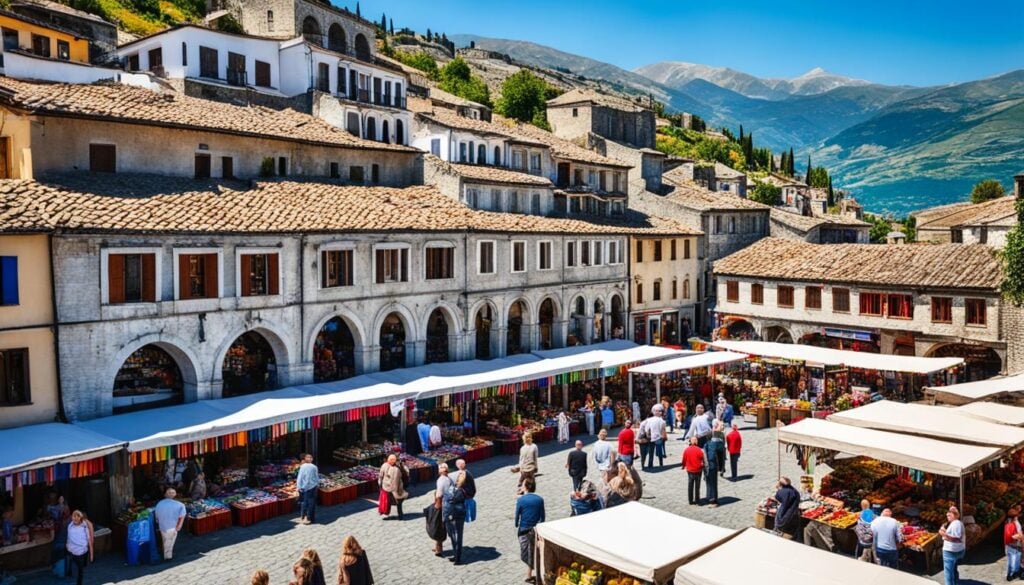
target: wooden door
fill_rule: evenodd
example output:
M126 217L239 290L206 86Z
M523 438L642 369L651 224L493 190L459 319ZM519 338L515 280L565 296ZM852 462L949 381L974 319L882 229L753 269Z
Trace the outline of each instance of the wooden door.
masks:
M195 154L195 178L200 179L210 178L211 174L211 158L209 154Z

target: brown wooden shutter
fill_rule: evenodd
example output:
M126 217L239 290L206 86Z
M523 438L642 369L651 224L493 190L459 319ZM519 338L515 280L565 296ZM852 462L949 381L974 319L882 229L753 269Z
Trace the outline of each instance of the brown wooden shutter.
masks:
M408 282L408 272L409 256L408 254L409 250L403 247L400 251L400 271L401 276L400 280L403 282Z
M385 250L377 250L375 253L375 261L376 265L375 269L376 275L376 283L380 284L384 282L384 258Z
M143 301L148 302L154 302L157 300L155 287L156 283L155 270L155 254L141 254L142 266L142 291Z
M218 254L204 254L205 272L205 294L206 298L218 298Z
M189 282L189 260L192 255L182 254L178 256L179 264L178 268L179 290L179 294L178 296L180 300L186 300L191 298Z
M327 281L328 269L327 265L328 257L328 251L321 251L320 258L321 288L327 288Z
M279 253L267 254L267 273L268 283L267 287L269 295L275 295L279 294Z
M251 272L252 256L247 254L240 255L240 266L239 270L240 274L241 292L241 296L252 296L251 281Z
M110 254L108 257L108 274L109 304L119 304L125 302L125 283L124 279L125 263L124 255L120 254Z

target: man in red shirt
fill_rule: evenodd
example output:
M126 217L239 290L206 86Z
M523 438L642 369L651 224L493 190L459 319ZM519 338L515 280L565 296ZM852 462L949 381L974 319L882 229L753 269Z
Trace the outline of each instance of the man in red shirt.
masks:
M729 454L731 470L731 481L736 481L737 477L737 468L742 446L742 439L736 422L732 422L732 431L726 437L727 450Z
M682 466L688 476L688 500L690 505L700 505L700 489L702 477L702 472L705 466L705 455L704 450L699 447L696 436L690 437L690 444L684 451L682 457Z
M632 426L632 420L626 420L624 423L624 428L619 432L617 448L618 460L623 462L628 466L632 466L635 450L635 435Z

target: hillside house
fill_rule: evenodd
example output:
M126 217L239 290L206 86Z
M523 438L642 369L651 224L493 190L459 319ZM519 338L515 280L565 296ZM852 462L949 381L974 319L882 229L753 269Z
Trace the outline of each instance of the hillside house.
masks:
M693 180L711 190L716 191L733 193L741 197L746 197L747 189L747 175L719 162L712 164L706 164L696 165L693 169Z
M1015 208L1017 198L1013 196L1007 196L981 203L949 206L921 212L917 217L917 240L924 242L951 243L978 243L1001 247L1005 245L1007 233L1017 224L1017 216Z
M115 25L94 14L80 10L53 0L15 0L9 4L10 11L60 30L69 31L79 38L88 40L88 62L101 65L112 59L117 46L117 29Z
M775 173L772 173L767 176L757 180L781 188L781 205L792 209L796 212L802 214L810 214L810 196L809 187L801 181Z
M771 208L771 236L776 237L799 240L820 244L845 243L868 243L871 225L862 221L841 216L828 214L811 216L798 214L781 208Z
M590 133L639 149L655 147L656 123L654 111L642 103L592 91L574 89L548 101L547 106L547 116L553 132L556 136L570 140L583 138Z

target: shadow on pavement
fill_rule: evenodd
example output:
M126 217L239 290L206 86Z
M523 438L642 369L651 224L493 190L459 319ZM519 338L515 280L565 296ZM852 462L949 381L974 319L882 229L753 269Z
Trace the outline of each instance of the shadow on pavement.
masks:
M472 564L478 562L486 562L494 560L502 556L495 547L467 546L463 546L463 564Z

